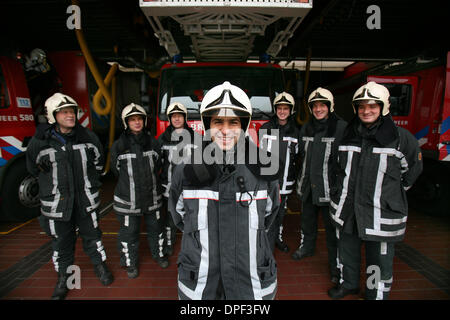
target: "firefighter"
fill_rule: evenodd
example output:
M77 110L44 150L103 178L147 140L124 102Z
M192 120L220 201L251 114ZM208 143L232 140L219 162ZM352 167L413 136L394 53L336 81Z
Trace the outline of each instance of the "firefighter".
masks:
M300 133L301 139L300 147L301 161L301 171L298 179L297 192L302 203L300 247L293 253L292 258L298 260L314 255L316 243L319 211L321 212L326 234L326 243L328 254L328 263L332 282L337 283L339 279L339 273L336 262L337 254L336 228L332 225L329 213L330 189L330 178L336 163L337 147L347 123L339 118L334 111L334 97L329 90L319 87L312 92L308 99L308 105L312 116L309 122L303 126Z
M359 292L361 245L365 245L366 266L368 274L365 295L365 299L387 299L393 280L393 272L394 244L402 240L405 233L408 210L406 192L412 185L422 171L422 158L418 143L414 136L406 130L395 125L389 111L389 92L387 88L374 82L368 82L355 92L352 102L356 115L346 128L341 142L339 146L338 167L336 174L336 187L331 194L330 211L333 223L338 229L338 263L341 273L340 283L328 291L328 295L335 300Z
M167 128L160 136L158 140L161 146L162 154L162 169L160 177L163 190L163 197L165 212L164 220L166 241L165 252L168 256L172 255L176 239L176 227L170 214L167 209L167 202L172 179L173 170L178 161L176 160L189 155L189 149L194 147L195 132L187 125L187 109L182 103L174 102L168 106L166 113L170 124Z
M281 202L278 214L276 219L269 231L269 236L272 246L275 246L283 252L289 252L289 247L283 240L283 222L287 205L287 200L288 196L293 191L296 178L296 160L298 152L299 133L299 129L293 116L295 101L293 97L289 93L283 92L276 96L273 102L273 106L275 115L267 122L261 126L259 133L262 147L269 152L274 152L271 147L278 145L277 155L281 162L279 178Z
M103 285L108 286L113 282L113 276L106 266L106 254L101 239L102 233L98 225L97 209L100 204L99 190L101 185L99 178L103 168L104 157L102 147L98 138L93 132L81 126L77 121L78 106L74 99L64 94L56 93L46 100L45 105L48 124L43 124L39 126L26 151L27 167L30 173L38 178L42 214L39 218L40 225L52 239L54 269L58 272L58 279L52 298L57 300L64 299L68 292L67 281L70 274L66 270L74 263L75 247L77 237L76 227L82 239L84 250L93 264L95 273Z
M252 115L252 109L249 98L244 91L228 82L224 82L208 91L201 104L200 110L206 141L198 158L199 148L194 152L193 161L175 166L169 198L169 209L178 228L183 231L181 249L178 258L178 293L180 299L274 299L277 287L277 268L266 233L279 209L278 176L271 169L261 165L257 158L252 165L248 157L255 156L257 148L246 135Z
M161 163L159 143L146 128L147 120L147 114L142 106L132 103L122 109L121 117L125 130L113 144L111 148L111 170L118 179L114 192L114 209L120 225L117 243L120 255L120 266L126 267L128 278L136 278L139 274L139 250L141 223L143 217L146 227L148 244L151 252L152 259L156 261L161 268L168 268L168 261L163 252L164 242L162 221L160 213L162 204L161 197L161 188L158 175Z

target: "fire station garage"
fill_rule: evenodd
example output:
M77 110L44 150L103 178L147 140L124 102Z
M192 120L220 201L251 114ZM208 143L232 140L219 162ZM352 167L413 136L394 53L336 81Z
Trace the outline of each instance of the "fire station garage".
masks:
M115 190L118 182L111 159L112 146L125 130L122 109L132 103L141 106L146 113L145 128L157 141L170 125L168 113L176 102L185 106L187 123L201 139L203 133L202 100L210 89L227 81L243 90L250 100L253 109L246 136L262 148L264 143L258 130L266 123L277 120L276 98L285 91L292 97L290 120L298 134L288 159L294 163L295 175L291 193L286 194L285 215L278 223L276 244L270 256L276 261L276 301L266 304L272 310L257 308L244 309L216 304L214 314L203 314L214 318L246 314L275 316L282 308L276 303L282 300L366 300L373 288L376 299L403 300L450 300L450 54L447 1L409 0L109 0L5 0L0 2L1 21L0 54L0 300L50 300L58 279L55 221L50 218L50 230L43 228L44 207L59 194L57 173L53 177L54 188L45 185L40 173L57 168L55 163L39 167L38 178L27 169L27 150L39 128L48 126L47 99L59 92L76 100L77 125L95 133L105 153L101 175L100 204L91 215L102 234L98 250L106 254L106 263L115 281L102 286L91 261L83 249L84 241L77 227L75 250L65 300L150 300L156 308L161 300L179 300L187 292L202 293L200 273L198 265L190 271L191 280L198 280L197 287L184 288L179 271L186 258L184 237L200 237L202 230L191 232L174 228L170 253L165 251L168 267L152 258L143 222L138 232L139 275L132 278L121 260L126 248L118 240L121 228ZM321 122L314 111L312 97L326 103L327 120L340 118L347 125L334 149L330 147L323 167L306 174L308 154L318 148L313 136ZM362 113L364 96L368 105L380 105L377 131L388 123L399 143L383 144L385 136L371 135L371 126L365 124ZM305 176L320 176L328 195L326 204L309 204L318 210L311 216L305 203L312 200L314 183L310 180L311 198L301 198ZM172 309L168 303L160 310L172 318L202 314L206 310L178 302ZM376 260L392 259L387 271L372 263L374 243L380 247ZM357 89L371 82L381 85L390 93L382 97L369 85L357 95ZM379 143L368 158L362 157L366 139ZM347 232L359 242L352 252L344 241ZM259 271L252 275L252 286L266 286ZM336 272L330 279L329 257L334 249ZM162 221L171 220L166 204L158 212ZM352 255L360 259L359 273L347 260ZM330 227L337 244L329 248ZM220 254L204 248L200 256ZM357 282L351 287L347 278L352 273ZM309 237L313 237L312 249L305 250ZM161 240L170 228L162 225ZM334 168L324 180L328 166ZM46 196L43 189L51 190L52 195ZM369 167L369 158L378 161ZM385 187L388 182L398 187Z

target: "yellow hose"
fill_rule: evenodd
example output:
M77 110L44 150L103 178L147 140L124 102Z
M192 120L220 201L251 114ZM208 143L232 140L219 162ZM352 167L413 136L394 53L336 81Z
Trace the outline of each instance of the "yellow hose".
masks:
M101 105L102 96L105 96L105 100L107 100L102 88L99 85L99 89L95 94L93 98L93 107L95 112L99 115L106 115L110 114L114 104L113 102L114 98L114 96L110 96L111 98L111 102L108 106L108 102L104 108ZM118 68L118 64L114 63L111 67L104 81L102 79L102 84L103 82L106 87L107 93L108 95L109 93L108 89L111 83L112 79L116 78L115 77L116 72ZM92 68L91 71L92 73Z
M116 95L116 77L113 77L112 82L112 105L111 109L109 137L108 150L108 154L106 160L104 172L105 175L109 170L110 168L110 151L115 138L115 123L116 117L115 117Z
M116 94L116 80L115 75L119 66L115 62L111 67L104 81L103 80L85 40L84 35L81 28L79 29L75 29L76 36L82 52L88 66L99 88L93 98L93 110L99 115L110 115L109 141L108 145L109 149L106 161L104 175L109 171L110 163L110 150L114 140L115 126L115 116ZM106 104L103 108L101 104L102 97L106 100ZM79 6L78 0L72 0L72 4ZM108 89L110 85L112 81L112 96Z

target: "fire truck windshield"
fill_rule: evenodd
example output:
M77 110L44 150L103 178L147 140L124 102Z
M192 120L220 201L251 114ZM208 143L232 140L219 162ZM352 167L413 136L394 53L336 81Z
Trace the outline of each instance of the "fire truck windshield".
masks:
M187 108L189 115L189 119L200 119L199 111L201 102L204 96L209 89L226 81L243 89L249 97L253 108L253 118L261 118L262 115L272 113L271 102L275 96L283 91L283 82L282 69L271 66L232 65L214 66L209 65L207 66L201 66L171 67L164 69L161 75L159 97L159 118L162 120L168 120L165 115L166 109L171 102L180 102Z

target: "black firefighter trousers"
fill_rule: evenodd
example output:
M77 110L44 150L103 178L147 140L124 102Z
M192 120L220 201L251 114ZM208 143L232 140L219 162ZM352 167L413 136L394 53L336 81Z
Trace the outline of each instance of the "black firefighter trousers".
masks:
M268 234L268 238L270 243L272 252L274 252L275 244L277 240L281 242L283 242L283 227L284 217L286 213L287 207L287 200L289 195L287 194L281 194L280 196L281 200L278 212L271 225L269 228Z
M338 256L339 258L338 265L341 272L341 284L347 289L352 289L359 288L360 284L361 248L363 242L365 246L366 272L366 284L365 299L370 300L384 300L388 299L393 279L393 263L395 244L391 242L367 241L362 241L356 232L351 233L340 232L338 243Z
M165 230L166 241L167 247L173 247L175 246L176 238L176 233L178 228L175 225L171 214L169 210L168 209L168 198L164 197L163 198L163 211L164 215L163 219L163 223Z
M42 228L52 239L52 245L53 253L52 260L56 271L61 274L67 272L67 268L74 264L75 248L77 238L76 229L78 226L78 232L82 240L83 248L85 252L89 257L93 265L97 265L107 260L104 247L101 240L102 233L98 225L98 219L96 211L89 213L84 212L76 208L74 208L69 221L58 221L42 215L39 218L39 222Z
M144 219L146 230L148 243L153 260L157 260L164 257L163 249L165 240L164 242L163 222L160 215L160 209L137 216L117 214L117 218L120 224L118 236L118 247L120 255L120 265L126 267L139 265L139 248L141 224L142 219Z
M302 202L301 223L301 235L300 248L306 252L313 254L316 247L316 241L318 233L318 215L320 210L325 230L327 251L328 251L328 262L331 275L338 275L339 273L337 266L337 244L336 229L332 224L328 206L317 206L313 204L311 194L305 199L307 200Z

